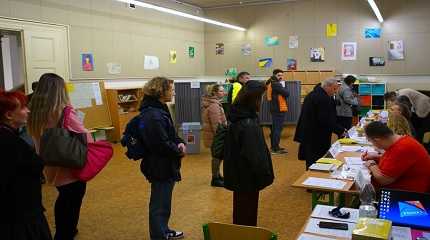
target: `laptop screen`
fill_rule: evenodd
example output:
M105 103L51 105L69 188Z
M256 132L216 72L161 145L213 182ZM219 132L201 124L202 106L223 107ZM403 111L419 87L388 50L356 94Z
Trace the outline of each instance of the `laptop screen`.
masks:
M403 191L397 190L386 189L382 189L379 204L379 218L384 219L391 220L393 223L393 225L399 225L408 226L413 228L424 229L430 229L430 194L410 192Z

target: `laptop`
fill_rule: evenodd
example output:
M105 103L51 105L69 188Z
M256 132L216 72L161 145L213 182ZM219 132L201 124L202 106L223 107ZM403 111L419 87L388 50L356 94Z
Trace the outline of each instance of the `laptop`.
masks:
M400 226L406 226L417 229L430 229L430 194L426 193L419 193L388 189L382 189L381 192L379 204L379 218L392 221L393 225Z

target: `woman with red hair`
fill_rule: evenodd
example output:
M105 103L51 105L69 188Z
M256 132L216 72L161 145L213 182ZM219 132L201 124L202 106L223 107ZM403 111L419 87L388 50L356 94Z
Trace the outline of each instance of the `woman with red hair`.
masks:
M26 143L23 139L19 137L18 129L26 124L29 111L27 107L27 100L24 94L20 92L6 92L0 91L0 150L2 157L0 172L0 205L0 211L2 216L0 220L0 238L7 240L50 240L52 239L48 224L44 215L44 209L42 205L41 186L40 177L43 167L43 163L31 146Z

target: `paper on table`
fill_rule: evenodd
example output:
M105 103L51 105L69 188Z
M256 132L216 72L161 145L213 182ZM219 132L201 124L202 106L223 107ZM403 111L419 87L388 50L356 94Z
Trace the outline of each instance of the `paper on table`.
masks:
M343 162L337 159L333 158L321 158L317 160L317 163L328 164L333 164L337 166L338 167L342 165L343 163Z
M341 148L341 146L339 142L337 141L330 147L329 152L332 156L332 157L336 157L336 155L340 152Z
M348 165L363 165L363 163L364 163L360 157L345 157L344 160L345 158L345 163Z
M345 222L357 223L359 216L359 211L358 209L346 208L342 208L341 211L343 212L345 211L350 213L350 217L348 219L344 219L336 218L330 215L329 212L330 211L336 207L324 205L317 205L314 209L311 215L311 217L316 218L320 218L334 220Z
M309 177L302 183L303 185L312 186L325 188L334 189L342 189L345 187L346 183L346 182L338 180L329 179L323 178Z
M412 240L411 228L410 227L406 227L392 226L392 233L391 231L392 239L390 240Z
M298 240L331 240L334 238L330 238L318 236L304 233L303 233L299 236Z
M333 164L317 163L312 164L309 168L310 170L323 171L330 171L334 169L335 167L335 165Z
M318 234L331 236L344 238L351 239L352 237L352 232L355 227L356 224L352 223L345 223L348 224L348 230L342 230L332 229L320 228L318 225L320 221L328 222L343 223L338 221L321 220L323 219L310 218L310 219L304 231L308 233L314 233Z

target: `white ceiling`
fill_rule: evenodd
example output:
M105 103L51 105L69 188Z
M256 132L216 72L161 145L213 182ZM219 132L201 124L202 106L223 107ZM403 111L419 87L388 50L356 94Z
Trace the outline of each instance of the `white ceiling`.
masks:
M279 3L291 1L296 1L294 0L240 0L189 0L181 0L176 2L181 2L194 5L203 8L214 8L221 7L238 6L242 4L244 5L251 4L262 4L275 3Z

